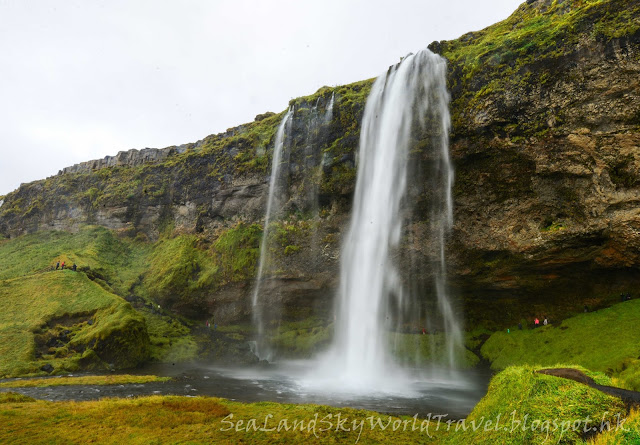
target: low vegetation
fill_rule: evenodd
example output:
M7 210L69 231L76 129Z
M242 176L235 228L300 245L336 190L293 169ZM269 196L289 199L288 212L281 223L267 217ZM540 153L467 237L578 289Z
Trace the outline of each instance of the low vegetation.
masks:
M143 319L128 303L87 278L86 274L65 270L44 272L28 276L0 281L0 301L3 309L0 313L0 357L0 376L10 376L49 372L75 371L81 368L113 366L121 367L134 366L148 358L148 337Z
M136 384L142 384L154 382L164 382L171 379L168 377L161 377L153 375L138 375L116 374L110 375L67 376L47 378L17 379L8 381L0 382L0 388L17 388L40 387L68 386L77 385L96 385L100 386L107 385Z
M480 444L569 443L581 442L594 434L607 424L613 427L626 417L626 407L620 400L580 383L571 380L535 373L541 367L520 366L508 368L494 377L490 383L487 395L479 402L463 423L469 428L448 438L446 442L451 444L468 443ZM610 382L606 375L590 373L602 385Z
M637 359L640 354L640 332L637 328L637 321L640 317L640 300L632 300L616 304L608 308L571 317L558 324L522 330L512 327L509 333L505 331L495 333L482 345L481 354L490 361L493 369L503 369L508 366L524 364L549 366L568 361L592 370L604 372L617 378L615 382L630 389L640 389L640 363Z

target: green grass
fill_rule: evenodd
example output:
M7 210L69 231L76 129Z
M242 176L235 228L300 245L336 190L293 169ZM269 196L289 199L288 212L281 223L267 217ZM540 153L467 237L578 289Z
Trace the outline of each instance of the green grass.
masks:
M0 382L0 388L16 388L39 387L67 386L76 385L100 385L143 384L153 382L162 382L169 381L171 377L162 377L151 375L140 375L116 374L114 375L76 376L68 376L49 378L22 379L3 382Z
M68 268L75 262L80 268L89 267L92 272L103 278L116 293L124 296L146 265L146 257L151 249L148 244L117 238L110 230L97 226L85 226L77 233L72 233L57 231L43 231L0 242L0 264L4 264L0 271L0 280L14 278L53 269L57 261L65 262Z
M153 252L150 257L150 266L144 277L144 283L150 295L164 306L196 312L203 306L205 292L215 290L215 286L218 276L218 267L211 256L197 246L198 238L194 235L179 235L173 238L162 239L154 245Z
M11 329L0 326L4 335L0 349L12 357L0 364L0 375L38 372L39 366L49 362L60 369L73 370L97 363L96 357L89 351L77 345L91 343L94 328L48 326L41 332L37 332L44 322L63 315L85 314L86 322L99 308L100 328L103 336L115 341L117 330L122 328L129 333L130 323L146 324L150 342L149 351L142 351L141 356L164 362L188 361L197 358L204 344L191 332L194 325L198 326L206 313L205 298L225 283L250 279L254 272L261 230L260 225L238 224L220 231L213 241L196 236L169 232L157 242L151 243L120 236L102 227L84 226L76 233L47 231L0 241L0 260L5 266L0 271L0 288L6 284L7 317L11 317ZM66 330L73 330L74 344L56 346L36 361L36 349L32 339L41 336L45 342ZM78 272L72 276L70 271L53 270L57 261L79 265ZM110 350L102 355L112 357L108 363L118 362L118 351ZM134 301L141 316L131 311L131 307L118 296ZM81 300L86 306L78 310L70 304ZM65 303L57 313L50 309L61 302ZM27 332L18 333L17 324L23 324ZM27 304L26 309L19 304L14 307L10 300ZM127 342L123 337L117 341L122 342L126 350ZM31 321L25 326L20 316ZM105 299L100 304L96 303L98 296ZM63 279L75 281L67 286ZM38 308L44 312L34 314Z
M181 443L209 443L224 444L247 443L255 444L292 443L352 443L372 444L395 443L437 443L444 433L431 431L422 433L419 429L421 420L417 420L418 430L412 431L413 417L393 417L369 411L313 405L299 405L264 402L247 404L214 398L196 397L159 396L130 399L106 399L90 402L58 402L32 401L18 396L0 395L0 443L36 443L59 444L98 442L118 444ZM379 417L382 427L375 423Z
M625 423L621 426L616 423L612 423L610 428L605 429L605 431L594 438L594 440L588 443L592 445L601 445L640 444L640 410L633 408L625 419Z
M49 363L58 371L77 370L83 361L93 363L102 360L115 361L119 365L134 365L146 358L146 330L142 317L134 311L130 305L119 297L106 291L81 273L66 270L45 272L0 282L0 304L3 309L0 313L0 358L0 376L8 376L38 373L40 366ZM46 348L41 358L36 358L36 334L48 339L53 332L58 333L68 328L69 332L66 346L59 348ZM46 326L47 322L66 317L81 317L70 323L59 322L65 326ZM97 351L100 359L96 360Z
M214 243L213 248L214 254L218 256L218 261L221 266L222 281L225 283L229 282L249 279L254 277L259 256L260 238L262 235L262 227L257 224L248 224L241 222L221 233Z
M153 313L149 311L143 311L142 314L145 318L150 339L150 359L155 361L169 363L189 361L197 359L199 347L189 327L174 317Z
M467 428L464 432L461 426L457 433L448 438L446 442L452 444L468 443L481 444L496 444L575 443L583 440L585 423L589 417L591 427L600 425L603 419L615 425L617 416L626 417L626 408L621 400L574 381L536 373L540 367L519 366L508 368L494 377L490 383L487 395L479 402L464 422ZM600 374L597 379L602 383L607 383L609 378ZM573 429L574 422L582 422L577 430ZM473 423L479 427L474 432ZM493 421L489 426L486 421Z
M525 364L549 366L568 361L596 371L606 372L614 375L620 371L626 387L638 388L640 384L637 362L628 362L640 356L640 331L637 326L640 315L640 300L633 300L613 305L612 307L578 315L565 320L558 326L549 326L519 331L513 328L510 333L496 332L486 341L481 350L482 355L492 362L492 369L502 369L513 364Z

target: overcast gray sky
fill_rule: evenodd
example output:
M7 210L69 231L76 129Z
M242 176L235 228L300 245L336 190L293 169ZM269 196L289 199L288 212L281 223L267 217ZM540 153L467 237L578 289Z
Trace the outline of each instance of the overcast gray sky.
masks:
M504 19L514 11L522 0L393 0L212 0L154 1L133 0L0 0L0 195L13 191L20 183L48 177L68 165L117 153L132 148L163 147L195 141L252 120L259 112L284 110L291 98L311 94L323 85L336 86L376 76L409 52L415 52L435 40L452 39Z

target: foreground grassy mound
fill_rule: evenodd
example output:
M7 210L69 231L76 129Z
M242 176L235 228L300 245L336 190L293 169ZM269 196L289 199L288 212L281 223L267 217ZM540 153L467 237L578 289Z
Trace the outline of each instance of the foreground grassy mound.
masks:
M578 315L565 320L559 325L542 327L531 330L518 330L512 329L510 333L504 332L496 332L485 342L481 349L482 355L490 361L493 369L503 369L509 365L522 364L552 366L558 363L571 362L592 370L605 372L611 375L619 375L625 386L631 389L640 389L640 368L637 358L640 354L640 331L637 327L640 316L640 300L633 300L614 305L609 308Z
M86 274L65 270L45 272L29 276L0 281L0 304L4 309L0 312L0 376L8 376L57 371L74 371L81 368L112 366L123 368L134 366L144 361L148 355L148 336L143 318L125 301L87 278Z
M536 373L537 367L522 366L508 368L494 377L491 382L487 394L476 406L464 422L458 422L454 430L455 434L447 439L447 443L456 444L464 443L485 444L577 443L599 432L601 428L615 428L626 416L626 408L622 401L585 385L571 380ZM588 371L578 367L600 384L611 384L605 375Z
M631 444L636 444L640 443L640 410L636 409L633 409L626 418L626 421L622 428L612 428L595 437L593 441L589 442L592 445L608 445Z

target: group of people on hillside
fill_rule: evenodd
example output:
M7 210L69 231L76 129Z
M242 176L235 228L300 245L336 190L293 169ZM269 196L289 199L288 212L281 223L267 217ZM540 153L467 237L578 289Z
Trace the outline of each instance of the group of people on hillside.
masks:
M548 319L545 314L545 316L543 318L542 324L541 324L540 320L536 317L534 320L534 328L536 328L542 325L542 326L547 326L549 323ZM519 324L519 328L521 331L522 327L521 324Z
M59 270L64 270L66 266L65 262L63 260L62 264L59 260L56 264L55 269L56 270L61 269ZM72 266L71 265L71 270L76 271L77 271L77 266L74 262Z
M542 325L543 326L547 326L549 323L549 321L545 314L543 318L542 324L539 318L535 317L534 321L533 322L533 327L536 328ZM523 330L523 326L521 321L518 324L518 330ZM510 332L510 329L507 329L507 332Z
M536 328L542 325L545 326L549 324L548 320L546 316L543 316L544 320L543 320L542 324L541 324L539 319L536 317L533 322L534 328ZM629 292L625 292L627 293L621 293L620 296L621 302L627 301L631 300L631 296ZM583 309L585 313L589 312L589 307L585 304ZM519 323L518 326L519 330L522 330L522 323Z

